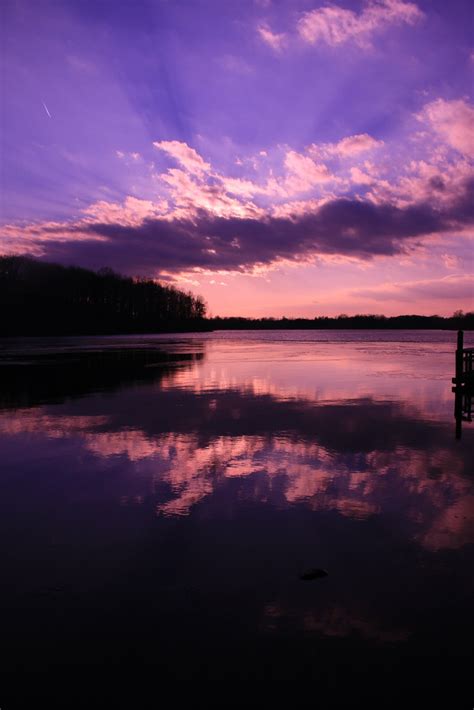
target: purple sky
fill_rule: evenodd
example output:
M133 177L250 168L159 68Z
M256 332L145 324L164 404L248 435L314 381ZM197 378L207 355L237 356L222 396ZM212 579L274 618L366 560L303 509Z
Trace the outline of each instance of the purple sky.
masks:
M455 309L474 310L472 272L474 204L473 7L472 0L383 0L324 3L312 0L2 0L1 211L0 253L30 253L45 259L162 278L204 295L212 314L313 316L342 313L452 313Z

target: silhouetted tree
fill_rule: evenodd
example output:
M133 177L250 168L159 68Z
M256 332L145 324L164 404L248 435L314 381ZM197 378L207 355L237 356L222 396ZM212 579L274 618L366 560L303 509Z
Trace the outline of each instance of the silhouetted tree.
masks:
M172 286L165 286L151 279L125 277L108 268L102 268L97 272L77 267L68 267L38 261L27 257L3 256L0 260L0 334L5 335L18 334L152 332L179 329L203 329L206 309L203 300L190 293L185 293Z

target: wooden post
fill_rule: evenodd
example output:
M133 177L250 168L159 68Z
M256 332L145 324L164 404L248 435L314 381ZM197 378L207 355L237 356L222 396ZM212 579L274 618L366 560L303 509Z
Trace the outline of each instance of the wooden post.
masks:
M463 369L463 338L464 334L462 330L459 330L457 336L457 344L455 364L455 374L456 384L460 385L462 381Z
M455 439L461 439L462 433L462 396L463 396L461 387L454 388L455 395L455 399L454 414L456 423L455 430Z

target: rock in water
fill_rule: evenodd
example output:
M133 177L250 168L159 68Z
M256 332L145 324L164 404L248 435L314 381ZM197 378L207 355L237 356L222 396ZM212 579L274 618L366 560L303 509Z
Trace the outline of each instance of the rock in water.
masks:
M305 571L300 577L301 580L306 581L311 581L317 579L323 578L328 576L328 572L326 570L319 568L315 568Z

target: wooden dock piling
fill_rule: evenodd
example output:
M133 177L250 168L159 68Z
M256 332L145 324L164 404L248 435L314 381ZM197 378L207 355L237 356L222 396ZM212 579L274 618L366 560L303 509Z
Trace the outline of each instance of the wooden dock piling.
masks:
M456 438L461 439L462 425L463 421L472 421L472 396L474 388L474 373L473 369L474 353L474 348L464 348L464 334L462 330L459 330L457 336L457 344L455 356L455 376L452 380L454 386L452 390L455 395L454 415L456 420Z
M464 332L460 329L457 334L457 347L455 357L455 381L460 382L462 378L463 368L463 361L464 339Z

